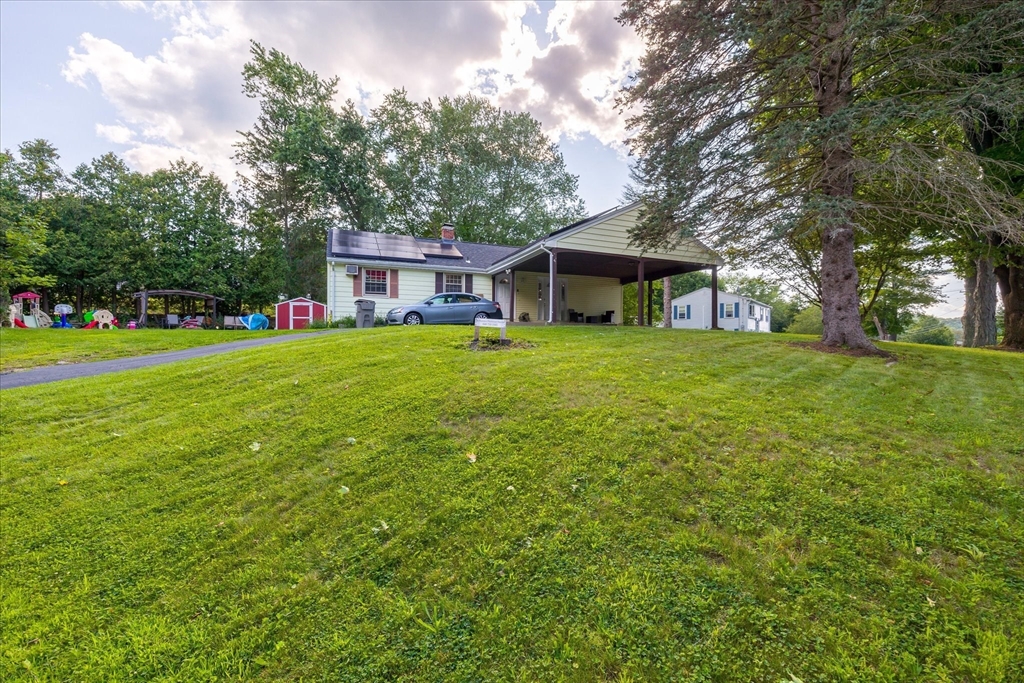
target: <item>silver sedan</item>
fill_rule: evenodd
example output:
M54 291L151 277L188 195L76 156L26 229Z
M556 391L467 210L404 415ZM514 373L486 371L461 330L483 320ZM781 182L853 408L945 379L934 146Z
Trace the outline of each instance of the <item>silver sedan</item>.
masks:
M422 324L446 324L473 323L475 319L495 318L500 320L503 316L501 309L497 303L474 294L473 293L444 293L431 296L418 303L396 307L388 312L386 317L389 324L417 325Z

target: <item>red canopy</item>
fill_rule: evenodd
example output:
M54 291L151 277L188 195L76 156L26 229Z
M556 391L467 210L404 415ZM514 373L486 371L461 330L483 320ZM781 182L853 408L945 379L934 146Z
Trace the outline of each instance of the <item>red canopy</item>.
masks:
M25 292L14 295L11 300L32 299L37 299L41 298L40 295L32 292Z

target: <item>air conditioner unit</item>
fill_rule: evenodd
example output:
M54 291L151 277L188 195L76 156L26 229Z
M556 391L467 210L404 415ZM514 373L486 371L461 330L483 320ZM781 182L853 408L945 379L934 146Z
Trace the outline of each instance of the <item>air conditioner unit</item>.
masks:
M359 265L346 265L346 275L357 276L359 273Z

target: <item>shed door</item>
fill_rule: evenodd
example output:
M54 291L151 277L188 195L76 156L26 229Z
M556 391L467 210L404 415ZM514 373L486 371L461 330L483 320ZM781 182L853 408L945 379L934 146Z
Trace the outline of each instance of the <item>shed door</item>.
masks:
M306 328L312 319L312 305L307 303L293 303L291 307L292 329L302 329Z

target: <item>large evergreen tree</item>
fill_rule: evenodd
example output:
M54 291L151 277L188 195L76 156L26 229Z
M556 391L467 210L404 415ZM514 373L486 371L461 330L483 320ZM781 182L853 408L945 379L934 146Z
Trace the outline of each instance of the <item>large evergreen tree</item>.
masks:
M965 74L964 63L1003 62L1018 54L1024 5L1020 2L924 0L776 0L772 2L728 2L628 0L619 20L635 28L648 45L641 67L623 102L640 110L631 120L638 133L631 143L640 160L635 171L646 203L645 220L633 237L640 245L651 246L673 241L681 233L714 237L719 244L814 237L820 239L819 271L825 344L872 348L862 327L855 250L857 232L910 221L927 221L950 231L986 232L1020 239L1022 204L984 181L974 158L947 129L977 115L981 106L1009 117L1020 109L1024 88L1007 72Z

